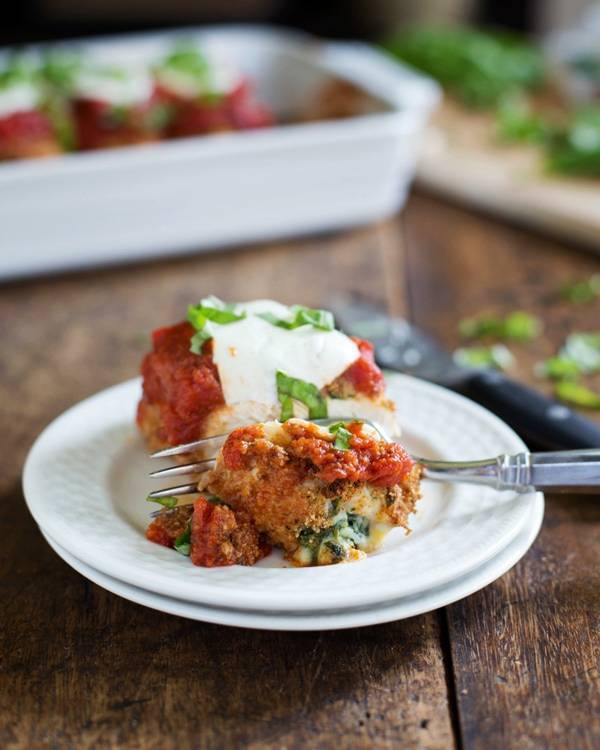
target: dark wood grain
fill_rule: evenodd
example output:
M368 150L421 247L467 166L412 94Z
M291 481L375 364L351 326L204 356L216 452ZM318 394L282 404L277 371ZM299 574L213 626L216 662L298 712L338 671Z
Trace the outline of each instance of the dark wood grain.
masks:
M384 626L332 633L270 633L219 627L188 621L145 609L105 592L72 571L49 549L23 505L19 475L27 450L44 425L71 404L100 389L136 374L152 328L179 318L188 302L211 292L230 299L274 296L288 302L324 303L331 292L359 289L373 300L402 312L405 301L403 246L397 221L338 235L141 266L91 272L7 285L0 291L0 317L5 355L0 359L0 418L2 426L4 470L0 476L0 581L3 606L0 633L0 748L379 748L453 748L454 742L447 684L448 666L442 646L444 621L435 613Z
M491 748L597 748L600 735L599 665L600 661L599 617L600 611L600 497L549 496L541 534L528 555L516 567L492 585L446 610L463 747L480 750ZM539 315L546 325L543 337L529 345L513 346L517 359L513 374L525 382L548 389L533 376L533 364L557 350L569 331L600 329L600 300L580 306L563 302L557 292L563 284L600 271L600 258L551 241L422 196L413 198L407 220L411 311L414 319L454 348L458 343L457 320L484 310L503 314L520 308Z
M357 290L397 313L409 314L453 348L458 319L485 309L503 313L518 307L535 311L547 321L544 335L530 346L517 348L516 376L533 383L533 363L555 350L569 330L599 327L599 304L574 307L559 301L555 291L564 282L600 270L600 259L420 195L413 196L403 218L360 230L212 255L14 283L0 288L0 320L4 355L0 360L0 421L4 462L0 482L0 595L0 748L377 748L487 749L594 747L594 710L598 716L598 573L598 503L590 498L550 497L542 533L531 551L514 569L486 589L442 611L391 624L351 631L292 634L227 628L188 621L146 609L109 594L72 571L48 548L24 506L19 475L28 448L45 424L82 397L135 374L152 328L179 317L188 302L211 292L230 299L273 296L287 302L325 303L332 292Z

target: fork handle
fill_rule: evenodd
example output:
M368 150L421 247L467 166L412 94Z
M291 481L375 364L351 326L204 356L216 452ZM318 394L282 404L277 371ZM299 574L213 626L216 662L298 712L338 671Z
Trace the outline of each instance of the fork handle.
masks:
M423 477L430 480L449 482L460 482L488 486L498 490L511 490L521 493L525 493L537 490L546 490L554 492L567 492L600 493L600 449L535 453L524 452L512 455L503 454L494 458L475 461L455 462L447 462L428 459L417 459L423 469Z

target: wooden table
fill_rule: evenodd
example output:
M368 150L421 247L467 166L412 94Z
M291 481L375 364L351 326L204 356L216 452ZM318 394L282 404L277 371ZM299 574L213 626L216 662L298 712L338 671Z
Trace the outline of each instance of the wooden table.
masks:
M330 292L356 290L423 325L451 347L457 345L456 324L461 317L487 308L502 312L520 307L538 312L547 322L543 338L519 352L520 376L531 381L531 363L551 353L569 330L599 328L600 302L573 307L556 299L555 289L563 282L600 271L599 258L451 206L419 193L413 196L403 217L364 229L224 253L11 284L0 289L3 350L0 387L3 469L0 481L2 620L0 658L0 748L359 748L578 749L598 747L598 613L599 609L598 540L600 509L597 497L549 497L543 530L530 552L514 569L481 592L444 609L396 623L348 631L300 634L241 630L182 620L131 604L91 584L64 564L45 543L24 505L19 476L27 450L45 424L80 399L135 374L152 328L181 317L185 304L210 292L229 299L265 296L325 306Z

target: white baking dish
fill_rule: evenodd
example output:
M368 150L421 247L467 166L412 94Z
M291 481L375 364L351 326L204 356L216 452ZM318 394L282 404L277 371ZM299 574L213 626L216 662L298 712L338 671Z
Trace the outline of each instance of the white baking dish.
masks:
M402 205L413 174L426 121L440 94L436 85L361 43L320 42L292 31L236 26L174 31L81 42L77 45L93 56L113 60L154 59L177 38L194 38L211 53L228 58L254 81L260 98L281 114L297 112L323 83L336 74L358 84L384 102L389 110L342 120L287 125L260 131L213 135L90 153L71 154L47 160L30 160L0 164L0 277L6 278L52 270L145 258L178 252L208 250L235 244L359 224L389 215Z

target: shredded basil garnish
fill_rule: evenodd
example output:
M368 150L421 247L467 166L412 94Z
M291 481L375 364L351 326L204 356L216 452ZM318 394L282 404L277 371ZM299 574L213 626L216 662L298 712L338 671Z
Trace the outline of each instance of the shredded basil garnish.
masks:
M563 401L585 408L592 409L600 409L600 394L593 391L584 385L580 383L569 380L564 380L558 382L555 386L555 393L557 397Z
M327 418L327 404L325 399L318 389L314 384L298 379L291 377L280 371L277 371L276 376L277 391L279 400L282 408L280 417L281 421L285 421L293 416L293 405L292 400L299 401L308 407L309 414L308 415L310 419Z
M350 446L350 440L352 437L352 433L346 429L346 423L342 421L329 425L329 432L335 436L334 448L338 450L349 450Z
M294 305L289 309L293 316L291 321L280 318L270 312L261 313L257 316L278 327L288 330L292 330L305 325L310 325L319 330L328 331L333 331L335 326L334 318L332 313L326 310L309 308L301 305Z
M149 495L145 498L147 502L151 502L159 504L167 508L174 508L178 503L178 498L173 496L161 497L153 497Z
M210 296L201 300L200 304L194 305L189 305L188 310L187 319L197 331L190 340L190 351L200 355L204 342L212 338L212 334L207 331L205 327L207 322L211 321L218 324L227 324L241 320L246 317L246 313L239 313L235 312L235 306L224 302L215 296Z
M586 280L580 281L565 285L561 290L561 295L566 299L575 303L584 303L592 301L600 297L600 274L594 274Z
M210 66L208 61L191 40L181 40L174 48L164 61L160 67L169 68L193 77L197 79L203 83L207 83L210 72Z
M191 539L191 525L192 524L188 523L185 529L175 540L174 545L174 549L183 555L188 556L190 555Z
M504 370L510 367L514 361L514 357L508 348L501 344L496 344L491 346L480 345L468 347L462 347L455 350L453 354L454 360L460 365L473 368L494 368L500 370Z
M516 311L503 318L489 314L484 314L462 320L459 325L459 332L463 338L474 339L493 337L498 339L525 342L535 339L539 334L542 328L541 321L535 316L523 311Z

